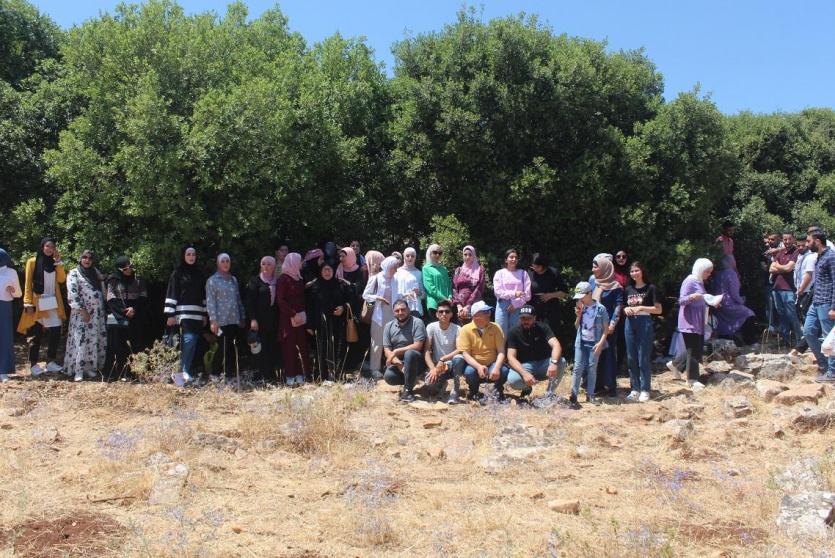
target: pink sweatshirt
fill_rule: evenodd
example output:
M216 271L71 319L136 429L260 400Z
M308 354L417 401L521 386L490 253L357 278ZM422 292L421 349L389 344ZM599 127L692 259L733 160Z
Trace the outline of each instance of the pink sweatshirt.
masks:
M493 287L497 300L509 300L514 308L520 308L526 304L531 298L531 281L526 271L519 269L512 272L505 268L502 268L495 273L493 280ZM517 290L523 293L522 297L516 298L515 294Z

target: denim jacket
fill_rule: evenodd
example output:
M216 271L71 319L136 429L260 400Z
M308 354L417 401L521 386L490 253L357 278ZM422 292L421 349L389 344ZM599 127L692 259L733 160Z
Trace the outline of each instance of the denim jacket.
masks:
M609 323L608 312L604 306L596 301L590 306L596 310L595 321L595 344L603 337L604 328L608 328ZM579 347L582 341L582 317L579 328L578 326L574 345ZM604 341L603 349L608 348L608 341Z

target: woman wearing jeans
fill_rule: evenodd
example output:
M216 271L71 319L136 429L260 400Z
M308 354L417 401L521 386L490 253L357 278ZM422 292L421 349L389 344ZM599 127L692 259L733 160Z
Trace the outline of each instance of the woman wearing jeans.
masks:
M519 309L531 300L531 281L526 271L518 268L519 257L517 251L512 248L505 253L505 268L499 270L494 274L493 283L494 292L497 302L495 313L495 320L502 330L505 336L509 335L509 331L519 323Z
M630 375L631 391L626 400L645 402L650 398L651 364L654 336L654 328L652 316L661 314L662 308L654 285L650 284L645 267L641 262L634 261L629 268L630 282L626 288L626 305L624 311L626 317L625 330L625 338L628 366Z
M686 370L688 384L693 388L701 388L705 386L699 382L699 365L703 351L706 310L704 283L713 271L713 265L711 261L705 258L700 258L694 263L691 274L684 281L681 286L679 300L678 331L682 334L686 350L678 355L667 366L679 379L681 372Z
M186 245L181 252L179 265L172 273L169 279L163 313L167 316L166 326L173 327L180 325L182 343L180 372L172 374L172 380L180 387L191 380L192 366L200 335L207 322L205 275L197 265L197 252L193 245Z

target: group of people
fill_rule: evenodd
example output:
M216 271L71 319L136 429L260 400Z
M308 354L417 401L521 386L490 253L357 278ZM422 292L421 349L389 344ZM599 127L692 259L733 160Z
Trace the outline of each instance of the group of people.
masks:
M178 387L197 380L199 367L205 363L204 378L232 380L238 373L238 350L244 339L256 361L255 381L293 386L313 380L338 379L346 371L363 371L371 378L402 386L401 399L413 400L415 384L422 379L431 393L444 393L450 380L449 403L458 401L463 377L469 399L481 399L480 384L493 383L495 397L503 399L506 384L527 396L537 382L547 382L546 396L554 394L567 366L556 332L560 330L560 301L573 300L575 307L574 365L570 400L576 404L582 386L593 404L598 393L617 398L617 376L622 364L628 369L631 388L626 400L647 401L650 397L655 326L652 317L662 313L661 296L641 261L629 262L625 250L594 256L591 276L571 289L543 254L533 254L529 269L522 268L518 250L506 250L503 267L491 277L495 306L485 300L487 273L474 246L463 247L460 265L451 272L442 264L443 248L435 243L426 249L424 265L419 268L414 247L386 256L373 249L362 256L358 240L343 248L330 241L302 255L282 243L260 261L260 269L241 290L228 253L216 256L214 273L206 278L193 245L185 246L170 277L164 303L165 322L180 351L179 369L170 376ZM147 289L126 255L118 258L107 277L97 269L95 254L86 249L68 273L54 240L46 237L26 264L23 290L7 253L0 249L0 380L6 381L14 366L11 300L22 295L24 310L16 329L27 336L30 375L63 372L81 382L84 378L129 379L131 354L145 350L149 311ZM790 233L770 252L771 300L784 335L794 334L800 351L810 348L818 359L822 382L835 380L835 363L820 353L820 337L827 335L835 319L835 258L822 230L813 227L799 247ZM756 325L740 294L734 255L732 224L726 223L717 242L722 252L721 271L713 277L713 262L701 257L680 287L677 329L682 345L668 366L677 376L685 372L692 387L699 387L699 365L707 331L744 342ZM62 325L67 318L61 287L65 282L70 314L63 366L56 361ZM46 339L46 367L40 366L40 348Z

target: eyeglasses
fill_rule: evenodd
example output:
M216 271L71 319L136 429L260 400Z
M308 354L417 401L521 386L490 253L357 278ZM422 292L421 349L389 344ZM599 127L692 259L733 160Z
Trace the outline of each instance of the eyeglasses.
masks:
M620 259L625 259L628 257L624 254L619 254L615 256L617 257L615 258Z
M436 314L451 314L451 311L449 310L444 310L438 309L437 311L436 309Z

